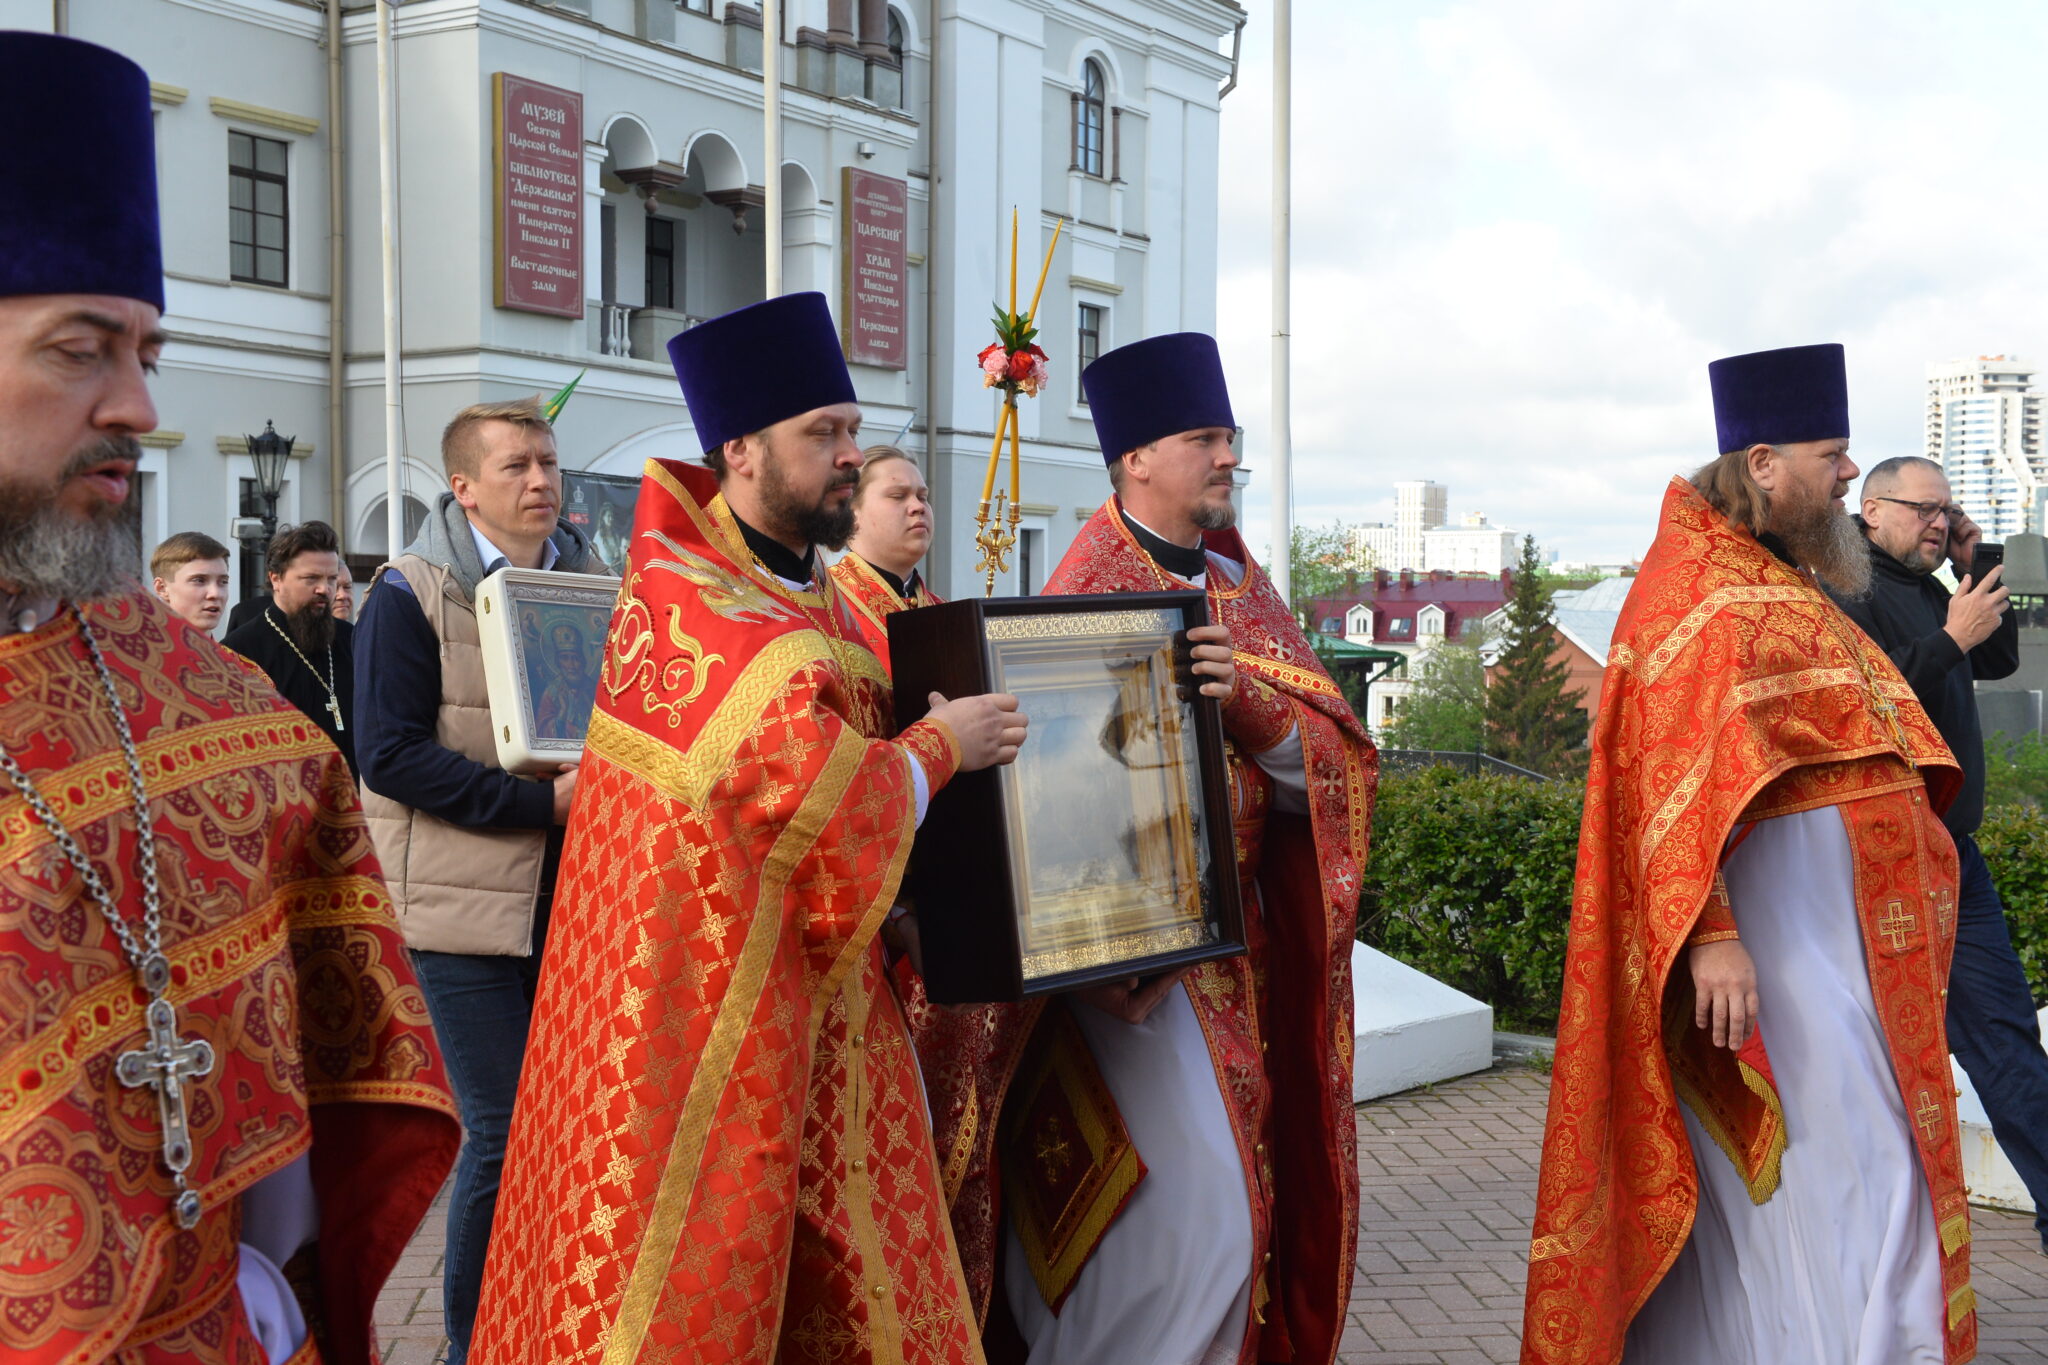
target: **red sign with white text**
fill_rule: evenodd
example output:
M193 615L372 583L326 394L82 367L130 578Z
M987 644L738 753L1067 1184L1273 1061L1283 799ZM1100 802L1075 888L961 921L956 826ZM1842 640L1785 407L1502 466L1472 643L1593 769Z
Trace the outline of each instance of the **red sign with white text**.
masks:
M841 266L842 294L841 316L843 349L848 362L901 370L908 367L908 206L907 182L849 167L844 168Z
M575 319L584 314L582 95L501 72L494 75L496 306Z

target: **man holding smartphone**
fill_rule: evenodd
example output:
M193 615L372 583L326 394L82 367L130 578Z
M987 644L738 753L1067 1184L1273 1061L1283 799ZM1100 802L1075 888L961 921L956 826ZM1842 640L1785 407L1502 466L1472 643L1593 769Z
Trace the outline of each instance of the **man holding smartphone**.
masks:
M1975 680L2007 678L2018 666L2018 630L2002 581L2002 547L1982 545L1980 529L1953 501L1941 465L1922 457L1889 458L1872 469L1863 486L1861 518L1873 560L1868 595L1838 599L1839 605L1894 661L1953 752L1965 776L1964 787L1942 818L1957 845L1960 877L1957 935L1946 1005L1949 1043L1983 1101L1998 1141L2034 1198L2044 1251L2048 1253L2048 1067L2024 970L2012 947L2001 902L1974 837L1983 813L1985 752L1974 694ZM1959 586L1953 594L1932 576L1947 559Z

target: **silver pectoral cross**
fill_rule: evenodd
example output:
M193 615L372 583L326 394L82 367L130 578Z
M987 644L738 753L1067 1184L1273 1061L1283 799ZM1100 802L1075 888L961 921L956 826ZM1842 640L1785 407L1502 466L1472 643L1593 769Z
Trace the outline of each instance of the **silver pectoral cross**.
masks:
M344 731L346 728L338 698L335 694L331 693L325 705L333 718L337 732Z
M175 1008L160 996L149 1003L146 1018L149 1036L145 1047L119 1055L115 1074L122 1085L131 1088L151 1087L156 1093L162 1130L162 1158L179 1191L172 1204L179 1227L188 1229L196 1225L200 1212L199 1194L185 1187L184 1175L192 1156L184 1083L211 1073L215 1059L213 1049L205 1039L184 1040L177 1036Z

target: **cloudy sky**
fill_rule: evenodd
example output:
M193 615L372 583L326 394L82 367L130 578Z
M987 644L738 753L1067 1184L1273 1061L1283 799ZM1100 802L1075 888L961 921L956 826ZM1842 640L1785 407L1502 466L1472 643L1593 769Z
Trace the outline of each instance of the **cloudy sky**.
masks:
M1847 344L1855 455L1861 463L1920 448L1925 365L1931 360L1999 352L2048 361L2047 7L2021 1L1933 6L1881 0L1569 0L1295 1L1294 434L1297 522L1392 520L1392 482L1429 477L1449 485L1451 516L1479 510L1573 559L1629 559L1647 546L1663 484L1713 453L1705 363L1718 355L1833 339ZM1219 327L1252 469L1246 526L1254 546L1269 540L1263 440L1269 412L1270 7L1253 0L1240 86L1224 103Z

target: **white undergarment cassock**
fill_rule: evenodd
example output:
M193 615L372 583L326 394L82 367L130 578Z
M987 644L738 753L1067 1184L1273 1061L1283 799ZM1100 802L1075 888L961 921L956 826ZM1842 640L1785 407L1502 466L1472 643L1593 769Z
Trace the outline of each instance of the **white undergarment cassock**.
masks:
M1760 1026L1785 1115L1788 1138L1779 1189L1761 1206L1753 1204L1734 1165L1681 1103L1700 1181L1699 1212L1691 1238L1630 1329L1625 1360L1635 1365L1941 1365L1944 1352L1939 1247L1929 1194L1871 993L1855 901L1852 854L1839 808L1828 807L1760 822L1724 865L1734 918L1757 972Z
M1056 1317L1047 1307L1030 1272L1021 1243L1005 1221L1004 1280L1012 1313L1029 1348L1028 1365L1235 1365L1244 1343L1253 1284L1254 1245L1245 1173L1205 1035L1182 985L1175 986L1144 1024L1134 1026L1075 1001L1073 1012L1148 1173L1084 1266ZM1274 808L1300 814L1307 810L1303 749L1298 729L1256 759L1275 779Z
M242 1225L236 1285L252 1329L272 1365L280 1365L302 1346L309 1332L298 1302L280 1267L318 1234L318 1207L310 1176L310 1154L305 1154L253 1185L242 1196Z

